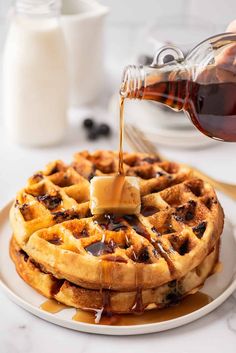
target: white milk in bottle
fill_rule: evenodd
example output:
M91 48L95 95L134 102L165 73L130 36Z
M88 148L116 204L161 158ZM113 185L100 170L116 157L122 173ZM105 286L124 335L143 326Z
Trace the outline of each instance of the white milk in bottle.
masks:
M15 12L12 18L10 27L6 42L3 59L3 93L4 113L7 131L12 140L20 144L35 146L44 146L53 144L59 142L64 136L66 125L66 119L68 88L68 82L66 52L65 44L63 34L59 23L60 1L52 0L17 0Z

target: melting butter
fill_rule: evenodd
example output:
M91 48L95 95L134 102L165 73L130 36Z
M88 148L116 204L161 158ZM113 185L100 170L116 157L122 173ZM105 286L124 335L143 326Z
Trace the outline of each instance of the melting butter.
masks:
M92 179L90 183L90 207L92 214L96 215L108 213L127 214L136 214L140 212L141 203L140 194L140 189L139 185L138 178L130 176L117 175L115 176L97 176Z

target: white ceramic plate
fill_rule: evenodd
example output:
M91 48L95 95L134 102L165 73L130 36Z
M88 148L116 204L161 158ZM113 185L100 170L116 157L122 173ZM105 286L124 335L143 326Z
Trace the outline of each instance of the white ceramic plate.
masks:
M8 249L9 245L9 240L11 236L11 231L8 220L9 209L11 204L10 203L4 207L0 213L0 283L2 287L11 300L28 311L41 318L48 321L61 326L80 331L92 333L114 335L135 335L162 331L181 326L191 322L205 315L213 310L226 300L236 288L236 245L233 234L233 229L229 221L226 222L224 233L222 237L221 256L221 260L224 264L222 272L214 275L208 279L201 291L211 296L214 300L210 303L202 308L187 315L174 319L162 322L142 325L122 326L113 326L90 324L76 322L71 319L76 309L69 308L56 314L50 314L38 308L46 299L37 293L22 280L17 274L13 264L9 257ZM224 213L228 214L226 208Z

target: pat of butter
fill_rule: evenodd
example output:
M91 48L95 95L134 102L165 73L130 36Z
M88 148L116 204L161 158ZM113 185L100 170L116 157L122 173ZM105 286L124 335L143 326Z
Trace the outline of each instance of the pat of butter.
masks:
M116 175L118 176L97 176L91 179L90 186L90 207L91 213L95 215L107 213L128 214L135 214L140 213L141 202L140 195L140 189L139 185L138 178L129 176Z

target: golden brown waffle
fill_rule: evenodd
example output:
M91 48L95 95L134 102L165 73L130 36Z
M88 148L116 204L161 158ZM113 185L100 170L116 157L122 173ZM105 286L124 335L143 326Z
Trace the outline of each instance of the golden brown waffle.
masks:
M12 238L10 246L10 255L15 264L18 274L31 286L46 297L55 299L60 302L69 306L85 309L102 310L106 310L113 313L128 313L136 311L140 311L157 307L162 308L171 304L175 304L184 297L189 294L195 293L203 284L206 278L213 272L218 260L219 244L218 242L215 247L199 266L189 272L181 279L172 281L157 288L144 290L137 292L121 292L105 290L103 291L97 290L85 289L65 280L60 280L48 273L43 272L42 267L29 258L27 254L19 247L14 238Z
M201 180L195 178L189 168L172 162L160 161L158 157L143 154L125 153L124 158L126 174L139 177L142 199L142 207L140 215L119 217L108 215L100 217L91 216L89 208L89 181L94 175L113 174L117 171L118 159L117 153L105 151L98 151L91 154L87 152L77 153L72 164L66 165L60 161L53 162L43 171L30 178L26 187L18 193L10 215L14 235L21 248L36 262L59 279L65 279L85 288L97 289L104 288L120 291L132 291L138 288L155 288L172 281L180 279L201 263L217 243L223 228L223 212L212 187Z

